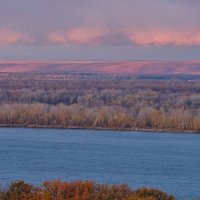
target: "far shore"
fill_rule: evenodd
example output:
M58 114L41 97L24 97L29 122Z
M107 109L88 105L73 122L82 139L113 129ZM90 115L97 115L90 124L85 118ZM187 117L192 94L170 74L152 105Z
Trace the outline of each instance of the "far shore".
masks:
M15 124L0 124L0 128L27 128L44 129L70 129L95 130L102 130L119 131L131 131L146 132L150 132L165 133L163 132L170 133L171 133L190 134L188 133L196 134L200 134L200 129L199 131L195 130L185 130L167 129L162 129L144 128L119 128L99 127L91 127L73 126L67 126L69 127L51 125L37 125Z

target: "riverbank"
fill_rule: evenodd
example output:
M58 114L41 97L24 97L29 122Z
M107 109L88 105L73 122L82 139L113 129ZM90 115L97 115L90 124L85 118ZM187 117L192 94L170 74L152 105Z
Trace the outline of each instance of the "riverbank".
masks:
M163 129L145 128L119 128L111 127L113 128L105 127L92 127L74 126L67 126L69 127L64 126L48 125L36 125L18 124L0 124L0 128L26 128L47 129L45 128L52 129L76 129L81 130L79 129L88 130L102 130L119 131L130 131L147 132L151 132L164 133L164 132L168 133L172 133L189 134L189 133L196 134L200 134L200 131L192 130L185 130L167 129Z

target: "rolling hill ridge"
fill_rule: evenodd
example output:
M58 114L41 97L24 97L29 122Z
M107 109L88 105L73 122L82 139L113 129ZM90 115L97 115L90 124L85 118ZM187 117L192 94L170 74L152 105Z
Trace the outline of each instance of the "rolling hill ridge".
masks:
M195 74L200 75L200 61L121 61L117 62L105 61L100 62L96 61L37 61L0 61L0 72L9 72L13 73L22 72L76 72L97 73L120 74L161 74Z

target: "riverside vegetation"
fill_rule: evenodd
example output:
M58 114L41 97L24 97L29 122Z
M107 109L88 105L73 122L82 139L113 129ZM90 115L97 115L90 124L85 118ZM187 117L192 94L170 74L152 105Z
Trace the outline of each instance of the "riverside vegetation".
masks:
M0 194L0 199L3 200L175 200L175 197L167 194L157 189L153 189L143 188L135 190L131 189L126 185L115 185L97 184L93 182L89 181L83 182L85 181L69 182L62 182L58 180L54 181L45 181L41 187L36 187L21 181L14 182L10 184L7 189L1 189Z
M186 131L200 131L200 78L197 76L120 76L100 76L87 74L78 76L73 74L67 75L64 79L62 74L53 75L51 74L29 74L5 74L0 76L0 122L1 126L18 126L47 127L78 128L99 128L122 129L144 129L163 130Z

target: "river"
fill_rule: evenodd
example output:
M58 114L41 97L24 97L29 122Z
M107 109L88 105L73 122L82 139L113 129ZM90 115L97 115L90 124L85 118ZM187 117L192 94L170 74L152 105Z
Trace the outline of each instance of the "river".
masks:
M142 186L158 188L168 193L174 194L178 199L191 199L200 195L200 135L196 134L158 133L141 132L90 130L38 129L24 128L0 128L0 181L4 186L14 180L23 180L36 185L40 184L45 180L51 180L58 179L70 181L75 180L92 180L101 183L117 184L124 183L133 188L143 187Z

